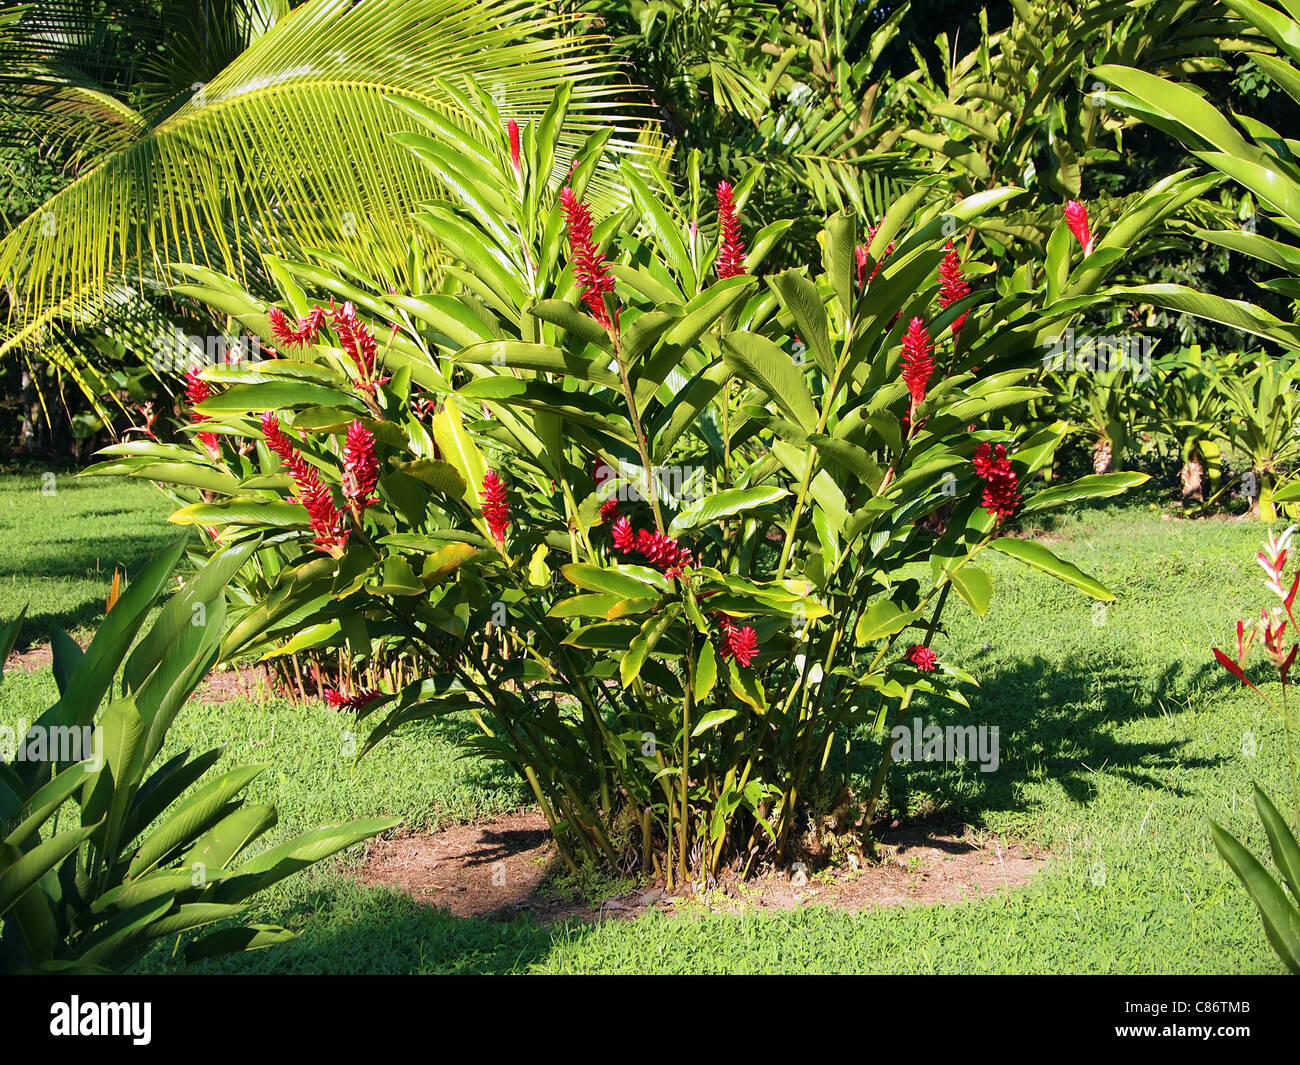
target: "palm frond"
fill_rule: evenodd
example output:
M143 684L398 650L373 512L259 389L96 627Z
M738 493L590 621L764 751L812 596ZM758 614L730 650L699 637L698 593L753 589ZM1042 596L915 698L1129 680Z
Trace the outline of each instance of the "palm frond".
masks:
M411 237L411 210L440 195L431 173L391 138L411 123L394 99L413 100L442 114L453 125L466 120L456 100L456 88L472 82L490 96L501 116L525 123L539 117L561 84L574 85L570 117L555 166L561 174L589 135L613 128L610 156L652 157L655 149L637 141L640 111L635 94L598 36L564 36L561 19L538 0L315 0L283 17L222 72L173 113L56 194L0 242L0 275L10 294L10 334L0 346L0 355L13 350L52 307L74 308L126 272L151 273L170 260L208 264L242 278L249 263L270 246L291 254L308 247L335 247L364 267L405 261Z

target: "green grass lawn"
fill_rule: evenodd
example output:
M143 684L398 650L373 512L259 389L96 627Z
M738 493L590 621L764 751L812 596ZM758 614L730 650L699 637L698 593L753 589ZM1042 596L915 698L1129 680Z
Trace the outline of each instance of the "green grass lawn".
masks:
M164 522L173 507L159 489L143 480L79 478L71 472L0 474L0 619L10 620L27 606L27 618L20 647L46 642L52 625L84 638L104 612L106 594L115 566L130 575L181 530Z
M632 921L552 926L456 919L390 891L359 888L341 862L291 878L259 901L251 919L284 923L302 933L295 943L214 964L214 970L238 972L1023 972L1278 973L1283 969L1268 949L1253 907L1210 844L1206 817L1216 818L1260 853L1265 844L1249 798L1253 778L1285 800L1282 728L1211 661L1210 641L1228 642L1235 619L1259 609L1264 592L1253 556L1264 529L1242 521L1164 521L1155 506L1137 503L1068 515L1046 532L1054 549L1109 585L1120 598L1105 608L1000 556L987 559L996 584L993 607L982 621L958 605L935 650L981 678L968 708L923 707L936 721L999 726L1001 766L997 773L919 763L896 768L891 798L901 809L1032 842L1053 852L1050 865L1027 885L1000 896L948 907L894 909L853 915L816 907L780 914L649 916ZM281 835L350 817L397 814L419 829L519 806L525 794L503 769L455 757L463 723L451 721L400 734L347 774L348 719L321 708L273 702L191 706L176 720L171 747L229 745L223 764L268 762L249 799L279 804ZM112 566L136 545L168 536L156 498L138 487L86 481L56 504L40 503L33 478L0 481L0 616L30 598L33 616L76 625L94 619ZM0 720L32 718L55 692L47 672L8 676L0 690ZM144 970L168 969L165 951L145 959ZM5 503L12 498L28 517L16 521Z

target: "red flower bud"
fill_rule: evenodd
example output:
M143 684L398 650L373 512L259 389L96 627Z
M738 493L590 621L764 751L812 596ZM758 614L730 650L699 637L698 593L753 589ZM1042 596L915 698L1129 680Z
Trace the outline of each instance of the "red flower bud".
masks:
M520 129L518 123L512 119L507 122L511 161L512 166L517 175L521 174L521 160Z
M1064 211L1066 223L1070 231L1077 239L1082 247L1084 256L1090 255L1093 249L1093 239L1090 230L1086 207L1080 202L1076 200L1067 201Z

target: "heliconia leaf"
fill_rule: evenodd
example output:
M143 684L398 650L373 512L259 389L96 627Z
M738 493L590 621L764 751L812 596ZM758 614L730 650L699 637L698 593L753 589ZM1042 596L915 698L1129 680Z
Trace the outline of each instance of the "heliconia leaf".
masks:
M968 563L953 570L949 576L960 597L966 602L977 615L983 617L987 611L993 590L992 580L987 571Z
M308 524L309 516L305 507L299 504L282 501L262 501L243 499L237 499L222 503L205 503L191 504L181 508L169 516L168 521L175 524L192 525L294 526Z
M1300 975L1300 906L1288 898L1282 887L1240 842L1215 822L1210 821L1210 831L1215 847L1245 887L1259 911L1268 941L1284 964L1293 974Z
M709 711L694 726L691 734L693 738L721 725L737 716L738 712L735 708L728 707Z

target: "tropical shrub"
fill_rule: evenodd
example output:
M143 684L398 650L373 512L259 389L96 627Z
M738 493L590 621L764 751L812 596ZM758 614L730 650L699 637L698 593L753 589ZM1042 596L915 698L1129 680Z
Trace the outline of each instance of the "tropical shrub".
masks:
M1109 269L1180 204L1182 194L1157 186L1106 232L1079 238L1082 204L1060 219L1045 262L1005 273L961 259L956 240L1021 193L1008 187L934 205L932 189L910 190L869 230L847 211L825 223L820 266L756 276L783 223L746 237L743 212L750 176L706 193L690 160L685 192L624 166L625 208L597 221L583 195L602 143L594 138L567 179L549 179L564 98L534 127L498 126L485 111L453 133L416 111L432 135L402 135L450 192L417 218L453 260L436 292L413 295L378 292L336 258L331 271L275 260L284 306L264 304L227 277L185 267L184 294L211 303L279 350L275 358L197 374L213 392L195 405L190 453L114 449L108 470L191 486L205 495L173 514L229 545L253 538L278 552L267 598L237 614L224 648L326 649L364 663L383 646L418 659L422 679L397 690L337 691L333 701L376 723L361 754L410 721L464 710L480 728L472 749L514 765L533 791L568 862L601 861L662 872L673 885L798 851L810 809L844 789L842 757L855 737L878 735L918 695L959 701L968 675L930 648L952 594L983 614L993 587L977 556L995 549L1103 600L1109 591L1043 546L1007 534L1016 517L1140 484L1143 474L1091 476L1021 499L1028 477L1049 462L1066 427L989 426L995 417L1044 394L1033 382L1047 339L1084 309L1115 299ZM886 753L852 820L868 838L890 762ZM302 282L348 302L310 302Z
M376 819L323 827L254 853L249 850L278 821L273 804L246 805L239 795L267 766L241 766L203 780L223 754L219 748L194 756L186 749L159 763L170 725L216 659L226 615L223 585L258 545L252 540L218 553L168 598L141 639L135 640L162 596L183 550L181 541L159 554L127 585L84 652L62 631L54 632L52 665L60 697L16 742L0 767L0 971L87 973L124 968L159 940L170 940L221 923L185 946L187 959L267 946L293 937L277 926L232 924L260 891L302 869L399 823L396 819ZM0 626L0 664L18 639L20 619Z

